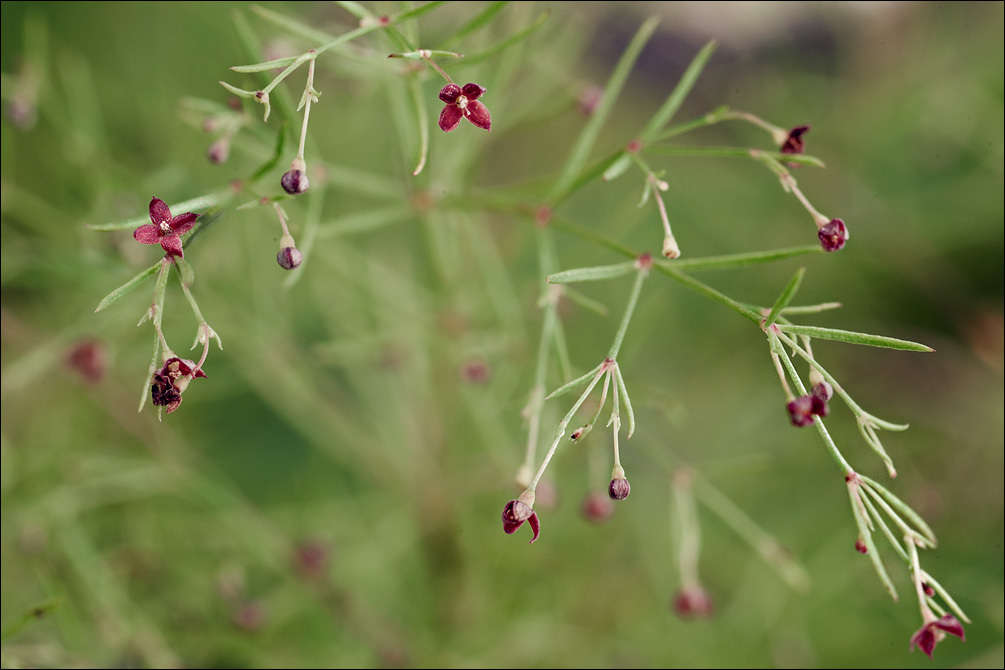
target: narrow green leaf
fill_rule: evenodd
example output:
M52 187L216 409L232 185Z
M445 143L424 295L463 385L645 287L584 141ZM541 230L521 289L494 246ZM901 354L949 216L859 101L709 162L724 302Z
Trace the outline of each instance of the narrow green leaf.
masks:
M414 212L411 208L402 206L395 206L386 208L366 210L360 213L345 216L320 224L317 236L318 239L326 239L343 235L366 232L408 219L414 216Z
M888 348L907 351L926 352L931 352L935 350L923 344L894 338L842 330L808 326L802 326L783 324L776 324L780 330L797 335L802 335L814 338L831 340L878 347Z
M547 277L546 281L550 284L560 284L584 281L593 281L623 276L635 271L635 260L612 265L573 269L552 274Z
M804 155L782 154L778 152L771 152L743 147L699 147L693 146L659 145L654 144L646 147L646 152L651 154L692 157L727 157L750 158L774 167L779 167L783 163L795 163L820 167L825 167L824 162L814 156Z
M608 119L638 57L655 30L658 23L656 18L651 17L642 24L620 58L605 88L604 94L599 105L579 136L555 184L546 200L554 206L570 193L570 188L585 165L602 128Z
M619 365L615 365L616 382L621 396L624 402L628 416L628 438L630 439L634 433L635 429L635 417L633 409Z
M245 98L254 98L257 92L253 91L248 91L234 86L224 81L219 81L219 83L231 93L240 97Z
M542 26L543 26L551 13L546 11L540 15L534 22L527 27L485 49L466 56L460 61L452 66L454 69L461 68L488 60L497 54L527 38Z
M368 9L367 9L359 3L346 0L336 0L336 4L343 9L357 18L360 19L366 18L372 16Z
M668 265L675 269L691 271L697 271L729 269L774 262L798 256L809 254L824 253L819 245L810 246L805 246L748 253L692 259L678 259L670 261L663 260L657 261L657 265Z
M324 32L283 15L265 8L259 5L252 5L251 10L262 18L296 36L303 38L311 43L322 44L332 41L335 37ZM283 67L289 63L276 66Z
M615 160L602 174L602 181L611 181L615 179L625 172L630 166L632 162L631 156L623 152L620 157Z
M251 73L262 72L279 68L283 68L287 67L296 61L298 57L287 57L261 63L237 66L231 66L230 69L235 72L242 73Z
M492 3L467 23L447 38L440 46L444 46L461 42L464 38L490 23L501 10L510 3L503 1L498 1Z
M641 133L640 138L644 144L651 142L660 132L678 110L693 87L716 47L716 42L714 40L707 42L693 59L673 90L658 111L650 120Z
M569 286L564 286L562 290L565 297L567 297L576 304L597 314L600 316L605 317L609 315L609 311L606 306L602 303L586 296L582 293L573 289Z
M860 479L868 486L870 490L880 495L884 499L898 512L908 519L914 526L918 530L931 542L933 546L937 544L937 540L935 534L922 517L909 506L892 493L886 487L865 475L859 474Z
M548 394L544 399L547 400L561 395L593 379L595 384L598 374L603 366L603 362L585 374L565 384Z
M877 547L872 537L872 533L867 519L863 517L864 512L856 501L852 488L848 486L848 491L855 520L862 538L867 548L867 555L881 581L894 600L898 600L897 592L883 564Z
M5 641L18 632L34 620L41 619L57 609L62 605L62 601L55 598L51 598L36 604L23 613L3 628L0 638Z
M393 53L388 55L388 58L401 58L413 60L422 60L427 57L439 57L460 58L464 55L454 52L431 50L419 50L402 53Z
M278 132L273 153L273 155L265 162L249 177L248 182L253 183L274 169L279 163L282 158L287 136L287 128L288 122L283 122Z
M769 327L774 323L782 309L786 307L797 291L805 273L805 268L800 268L793 276L779 297L774 304L766 319L763 328Z

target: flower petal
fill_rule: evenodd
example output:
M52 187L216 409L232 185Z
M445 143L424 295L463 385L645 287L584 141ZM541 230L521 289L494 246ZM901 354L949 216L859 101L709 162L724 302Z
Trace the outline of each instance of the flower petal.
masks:
M530 525L533 532L533 536L529 543L533 543L539 537L540 533L540 525L538 515L535 513L529 517L528 521Z
M950 614L946 614L934 622L934 626L945 632L955 636L965 642L965 633L962 625L957 618Z
M481 96L486 90L488 90L475 83L466 83L461 89L461 93L470 100L474 100Z
M180 235L190 230L194 226L195 222L199 215L191 212L189 212L176 216L170 220L169 225L176 234Z
M932 658L932 654L938 641L930 625L926 624L913 635L910 641L910 647L913 651L914 646L920 649L930 658Z
M170 255L183 258L183 250L180 238L176 235L168 235L160 238L160 243L163 249Z
M469 121L476 126L486 130L490 130L491 123L491 119L489 111L481 102L474 100L470 100L464 113Z
M152 224L144 224L135 229L133 235L138 242L145 244L156 244L160 242L159 228Z
M455 105L449 104L442 109L439 119L439 127L445 132L449 132L456 128L460 121L463 115L462 111Z
M452 104L456 102L457 98L461 93L461 87L455 84L451 83L444 86L439 93L439 99L448 104Z
M154 197L149 204L149 214L154 226L164 222L170 221L172 217L170 210L164 201Z

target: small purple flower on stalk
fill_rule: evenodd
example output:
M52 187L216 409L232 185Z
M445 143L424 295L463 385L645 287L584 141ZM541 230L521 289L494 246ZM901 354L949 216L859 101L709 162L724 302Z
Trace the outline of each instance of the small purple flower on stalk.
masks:
M522 526L525 521L528 521L533 532L533 536L529 543L532 543L538 539L540 532L540 527L539 520L536 513L531 506L522 500L525 496L526 492L518 499L509 501L503 511L502 518L504 532L508 534L512 534ZM531 500L533 500L533 494L531 494Z
M468 119L474 126L490 131L491 119L489 111L484 104L476 100L487 90L476 83L468 83L461 87L454 83L450 83L443 87L439 94L439 99L446 104L439 117L439 126L445 132L450 132L458 126L462 117Z
M169 256L184 257L180 236L191 229L199 215L189 212L172 217L170 210L164 201L154 197L149 204L149 213L152 223L142 225L135 229L133 235L136 240L144 244L155 244L159 243Z
M787 404L787 409L789 413L792 424L797 427L804 427L814 423L814 415L823 417L827 415L828 411L827 404L822 398L815 394L811 395L807 394L794 399Z
M937 643L943 639L946 633L956 636L965 642L965 633L962 625L956 617L950 614L946 614L941 617L927 622L911 637L909 649L913 651L915 647L919 648L931 658Z
M805 142L802 136L811 129L809 125L797 126L791 129L785 139L781 144L780 148L780 152L784 154L803 154L805 149Z
M167 413L171 413L179 407L182 401L182 394L192 380L197 377L207 378L207 375L193 361L176 357L171 357L166 360L162 368L153 375L151 392L153 405L166 407Z
M849 237L847 228L843 221L835 218L819 228L818 235L823 249L828 252L832 252L842 249Z

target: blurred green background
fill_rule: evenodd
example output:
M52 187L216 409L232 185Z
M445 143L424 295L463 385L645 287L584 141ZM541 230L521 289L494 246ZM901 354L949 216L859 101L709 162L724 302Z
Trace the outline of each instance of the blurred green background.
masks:
M930 667L934 662L906 648L921 620L902 564L885 554L902 600L894 604L853 545L857 534L842 481L814 431L792 430L762 334L731 312L656 274L648 280L619 359L640 421L636 436L621 447L633 494L603 526L582 519L581 498L606 486L609 435L599 429L582 445L563 445L549 470L556 500L539 502L544 534L531 548L527 529L506 537L498 523L527 437L520 415L532 383L540 321L535 227L488 204L506 196L536 204L587 121L577 102L592 85L603 85L635 30L649 14L662 18L600 137L596 159L632 140L707 39L720 46L677 118L686 121L725 103L786 127L811 123L807 149L829 168L798 170L799 184L820 211L846 220L852 237L842 252L700 277L736 300L769 306L799 266L808 267L797 302L841 301L845 307L802 322L924 341L936 354L912 354L824 342L814 353L868 411L912 428L882 437L901 474L889 487L927 518L941 544L921 558L973 619L964 645L950 638L936 649L934 666L1003 666L1003 3L514 3L489 27L450 47L471 54L551 12L529 41L475 66L442 61L454 79L484 84L494 130L436 130L438 76L421 80L432 136L428 168L413 179L418 135L393 47L370 35L351 51L320 58L307 153L313 190L285 206L307 257L295 284L274 262L280 228L268 208L230 209L186 254L197 273L194 295L224 343L171 417L135 411L150 355L151 328L133 326L150 303L150 283L96 315L98 300L158 257L124 232L100 233L85 226L143 216L151 195L176 203L220 188L251 173L267 156L286 113L279 105L266 125L255 106L223 166L205 160L211 140L184 99L228 100L218 80L253 89L256 80L226 68L251 62L233 26L239 14L270 54L298 53L311 47L264 21L242 3L4 3L2 7L2 399L2 663L4 667L663 666ZM808 216L767 171L750 161L651 156L650 165L665 168L671 221L686 258L815 243ZM714 619L681 620L669 605L679 583L670 524L670 474L687 462L781 542L811 578L809 591L794 591L700 500L702 581L717 603ZM663 237L652 205L636 208L643 182L632 172L611 183L590 183L556 214L638 250L658 251ZM611 310L607 317L563 302L563 325L577 374L595 366L609 346L631 282L621 280L578 287ZM851 464L877 479L886 477L844 407L835 403L828 426ZM334 4L277 3L268 8L337 36L356 22ZM435 46L485 6L451 3L418 19L422 46ZM681 137L684 144L771 147L763 132L732 122ZM593 241L554 233L562 269L622 261ZM182 353L197 325L172 278L164 334ZM272 196L294 150L290 143L279 165L257 188ZM100 381L67 362L72 351L93 353ZM549 436L568 403L548 403L543 433ZM300 70L279 87L294 101L304 80Z

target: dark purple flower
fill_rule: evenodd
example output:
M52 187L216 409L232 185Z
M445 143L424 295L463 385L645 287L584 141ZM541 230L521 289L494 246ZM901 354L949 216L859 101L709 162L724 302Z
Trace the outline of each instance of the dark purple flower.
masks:
M193 361L173 357L166 360L162 368L153 375L152 384L152 401L155 406L165 406L167 413L172 413L180 406L182 399L182 394L192 380L197 377L205 378L206 374L200 369L196 369Z
M811 389L811 394L816 397L821 399L825 403L833 397L833 388L831 384L826 381L822 381L813 385Z
M714 614L714 604L710 595L700 586L693 585L682 588L674 597L673 608L676 614L682 618L700 617L709 618Z
M630 485L627 479L623 477L619 477L611 480L609 487L609 497L613 500L623 500L627 498L630 493Z
M786 154L803 154L805 149L805 142L802 136L811 129L809 125L803 125L792 128L780 148L781 153Z
M452 83L442 87L438 98L446 104L439 117L439 126L445 132L450 132L458 126L462 117L467 119L477 127L490 131L491 119L489 111L482 103L477 100L486 90L478 84L468 83L462 87Z
M171 256L183 257L183 250L180 236L191 229L199 215L191 212L172 217L169 207L161 200L154 196L149 205L149 213L152 223L139 226L133 233L135 239L144 244L160 244L167 254Z
M841 219L831 219L830 222L822 226L818 231L818 236L824 251L831 252L842 249L849 237L847 227Z
M512 534L523 525L524 521L529 521L531 527L533 532L533 536L529 543L533 543L539 536L540 532L540 526L538 516L530 506L520 500L511 500L506 506L502 514L502 519L504 531L508 534Z
M804 427L813 424L815 415L823 417L827 415L828 409L826 402L819 396L807 394L794 399L787 404L787 409L789 413L792 424L797 427Z
M913 651L914 646L919 648L931 658L937 643L943 639L946 633L956 636L965 642L965 633L962 625L957 618L950 614L946 614L923 625L911 638L909 648Z

